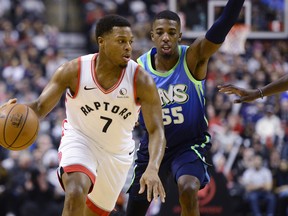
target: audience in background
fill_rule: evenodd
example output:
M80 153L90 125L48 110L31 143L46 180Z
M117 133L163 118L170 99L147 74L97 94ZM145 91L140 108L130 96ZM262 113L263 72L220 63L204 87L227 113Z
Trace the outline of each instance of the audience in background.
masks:
M228 181L227 187L230 191L231 199L235 199L235 209L246 203L242 182L243 173L253 164L254 154L261 155L264 162L261 167L271 173L273 182L269 188L270 199L275 195L278 215L287 216L288 196L287 174L288 148L288 92L258 100L252 103L236 105L232 104L233 98L218 92L217 85L227 83L240 84L248 88L260 87L276 79L288 72L288 41L278 40L247 40L245 47L246 53L239 56L229 55L218 51L210 60L206 85L207 96L206 101L213 146L211 152L215 168L219 171L224 173ZM20 103L36 98L48 81L57 66L68 60L57 44L57 33L54 26L50 26L46 23L42 13L45 7L40 0L27 1L1 1L0 14L0 105L10 98L17 97ZM28 208L36 211L33 206L38 205L34 197L43 197L43 194L49 194L51 201L51 209L62 209L63 199L63 192L56 178L55 169L57 161L56 155L61 136L61 122L65 118L64 105L64 99L41 124L40 136L31 147L24 151L14 152L0 148L0 216L10 213L16 216L24 216L21 211ZM83 0L83 11L86 15L87 35L93 32L93 27L96 21L106 14L114 12L128 17L135 27L134 58L138 56L151 47L149 36L150 27L149 23L154 14L166 8L166 1L134 1L131 5L128 0L106 1L95 1ZM274 125L267 130L263 128L262 121L272 114ZM91 52L97 51L97 47L88 35L87 49ZM121 208L121 212L125 210L125 197L122 193L118 203ZM253 174L246 173L244 179L251 179ZM135 140L141 132L136 126ZM201 5L194 10L202 11ZM37 187L40 182L45 189ZM184 39L183 43L190 42L189 39ZM265 123L264 127L270 127L270 119L269 125ZM225 165L229 158L229 164ZM239 196L242 202L238 202Z

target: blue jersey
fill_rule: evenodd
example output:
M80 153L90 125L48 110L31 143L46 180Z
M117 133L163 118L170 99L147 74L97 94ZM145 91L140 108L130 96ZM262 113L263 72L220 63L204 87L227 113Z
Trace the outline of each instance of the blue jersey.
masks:
M182 148L186 146L193 149L194 147L198 149L196 152L197 153L200 147L205 153L210 146L210 136L207 131L208 127L208 122L206 116L204 90L204 80L200 81L196 80L191 74L188 68L185 57L188 46L180 45L179 47L179 59L176 65L170 70L164 73L162 72L157 72L152 66L151 60L157 51L155 47L138 58L138 63L147 71L148 71L155 81L161 101L163 121L165 129L165 134L167 142L168 151L179 147ZM148 134L145 130L145 134L141 141L141 149L148 144ZM145 128L142 114L140 113L139 123Z

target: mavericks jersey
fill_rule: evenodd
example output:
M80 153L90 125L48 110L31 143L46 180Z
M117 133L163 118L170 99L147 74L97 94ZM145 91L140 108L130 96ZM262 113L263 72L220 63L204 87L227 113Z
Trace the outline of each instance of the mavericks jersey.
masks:
M130 60L126 68L122 72L121 76L116 84L107 90L103 89L97 81L95 67L95 65L97 54L90 54L79 58L78 86L74 96L67 90L66 97L66 111L68 128L76 130L80 134L89 138L96 145L111 153L122 154L133 151L135 144L132 138L132 133L139 114L140 105L136 103L135 78L137 75L139 65L134 61Z
M149 51L138 58L138 63L148 71L155 81L161 101L163 122L164 124L168 150L179 147L183 148L183 145L188 147L195 146L204 148L203 150L210 146L210 135L207 133L208 125L206 114L204 92L204 81L198 81L193 78L188 68L185 57L188 46L179 46L179 59L176 65L171 70L164 73L156 71L152 66L152 57L157 52L156 48L153 48ZM147 145L148 141L147 130L144 137L141 141L141 145ZM145 128L145 125L141 114L138 122Z

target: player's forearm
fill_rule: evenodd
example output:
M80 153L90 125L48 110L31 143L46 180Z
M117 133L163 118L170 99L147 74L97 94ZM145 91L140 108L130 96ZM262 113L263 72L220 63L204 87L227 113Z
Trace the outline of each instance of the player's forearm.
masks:
M226 36L232 27L236 22L237 20L244 3L244 0L229 0L224 9L221 15L215 22L207 32L206 35L206 39L216 44L224 43L222 42L224 41Z
M163 158L166 146L166 141L164 133L153 133L149 135L149 159L148 168L155 169L158 171L162 160Z
M268 96L279 93L283 92L288 90L288 74L286 75L285 75L279 79L273 82L272 82L265 86L261 88L262 92L263 92L263 96Z

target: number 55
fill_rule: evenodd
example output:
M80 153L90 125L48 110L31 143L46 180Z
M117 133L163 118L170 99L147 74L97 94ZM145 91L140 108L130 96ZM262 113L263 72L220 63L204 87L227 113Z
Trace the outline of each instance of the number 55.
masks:
M162 109L162 113L163 123L164 125L168 125L172 123L172 120L174 124L180 124L184 122L184 117L182 113L182 107L180 106L176 107L170 108L172 109L166 108Z

